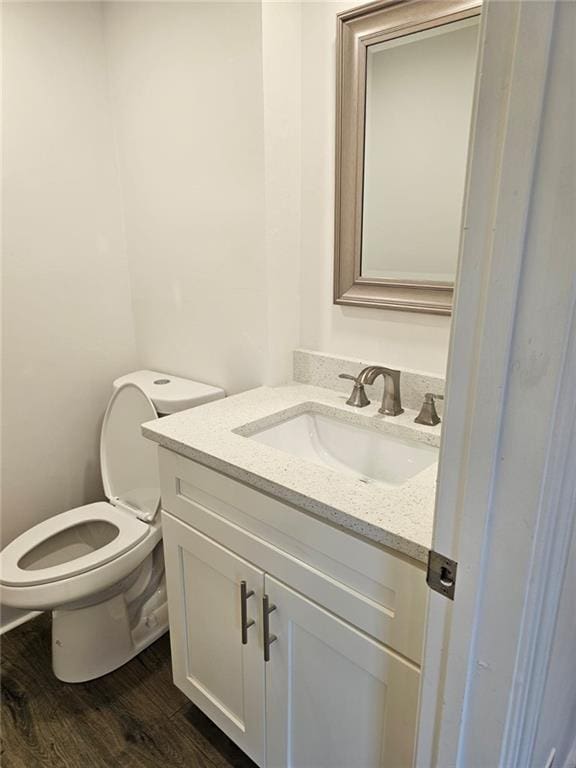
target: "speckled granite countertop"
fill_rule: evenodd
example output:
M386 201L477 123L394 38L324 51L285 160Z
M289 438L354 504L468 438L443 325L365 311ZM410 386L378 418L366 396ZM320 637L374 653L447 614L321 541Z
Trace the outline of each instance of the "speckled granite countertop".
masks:
M250 439L249 434L301 413L314 411L349 423L372 428L400 438L411 438L435 447L439 445L440 427L427 427L414 424L415 411L407 410L397 418L378 415L378 402L361 410L345 405L347 396L343 393L304 384L291 384L274 388L263 387L146 423L142 427L144 436L163 446L334 524L421 562L426 563L431 542L437 468L436 462L398 487L389 487L376 482L365 483L355 476L300 458Z

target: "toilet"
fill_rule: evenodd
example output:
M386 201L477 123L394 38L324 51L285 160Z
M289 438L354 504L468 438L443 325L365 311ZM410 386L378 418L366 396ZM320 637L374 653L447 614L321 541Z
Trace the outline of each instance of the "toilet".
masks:
M141 423L225 397L224 391L216 387L144 369L114 380L113 391L104 416L100 442L101 474L107 501L95 502L60 513L36 525L19 536L0 552L0 603L24 610L52 611L52 659L55 676L66 682L82 682L99 677L123 665L168 630L168 620L160 511L160 492L156 447L141 435Z

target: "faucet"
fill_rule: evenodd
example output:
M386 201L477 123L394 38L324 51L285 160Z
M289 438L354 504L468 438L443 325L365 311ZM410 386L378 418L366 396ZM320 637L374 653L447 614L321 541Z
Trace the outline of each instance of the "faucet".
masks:
M340 378L350 379L354 381L354 389L346 404L358 407L364 407L370 403L364 391L364 385L372 385L378 376L382 375L385 380L382 404L379 413L386 415L396 416L404 412L401 404L400 389L400 377L401 371L380 366L368 366L362 370L358 376L354 377L347 374L340 374Z

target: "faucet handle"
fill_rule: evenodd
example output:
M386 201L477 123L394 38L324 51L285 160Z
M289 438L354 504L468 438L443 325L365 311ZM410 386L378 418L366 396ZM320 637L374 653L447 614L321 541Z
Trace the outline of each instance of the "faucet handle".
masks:
M424 400L420 412L413 422L429 426L436 426L441 420L437 413L435 405L435 400L444 400L444 395L431 393L425 393Z
M356 407L364 407L370 404L370 402L365 392L364 385L360 378L346 373L339 374L339 378L350 380L354 382L354 386L351 394L346 403L347 404Z
M342 379L345 379L353 381L357 384L360 384L359 377L354 376L350 374L345 373L341 373L338 377Z

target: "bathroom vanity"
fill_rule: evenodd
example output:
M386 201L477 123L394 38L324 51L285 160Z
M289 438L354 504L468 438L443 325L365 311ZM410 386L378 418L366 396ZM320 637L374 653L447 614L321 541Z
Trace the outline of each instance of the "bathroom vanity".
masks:
M413 758L426 601L425 567L431 535L439 428L414 425L415 411L408 409L398 417L380 416L377 402L360 411L347 405L344 393L296 383L279 388L260 388L204 407L144 424L144 435L158 442L174 681L178 687L261 767L410 766Z

